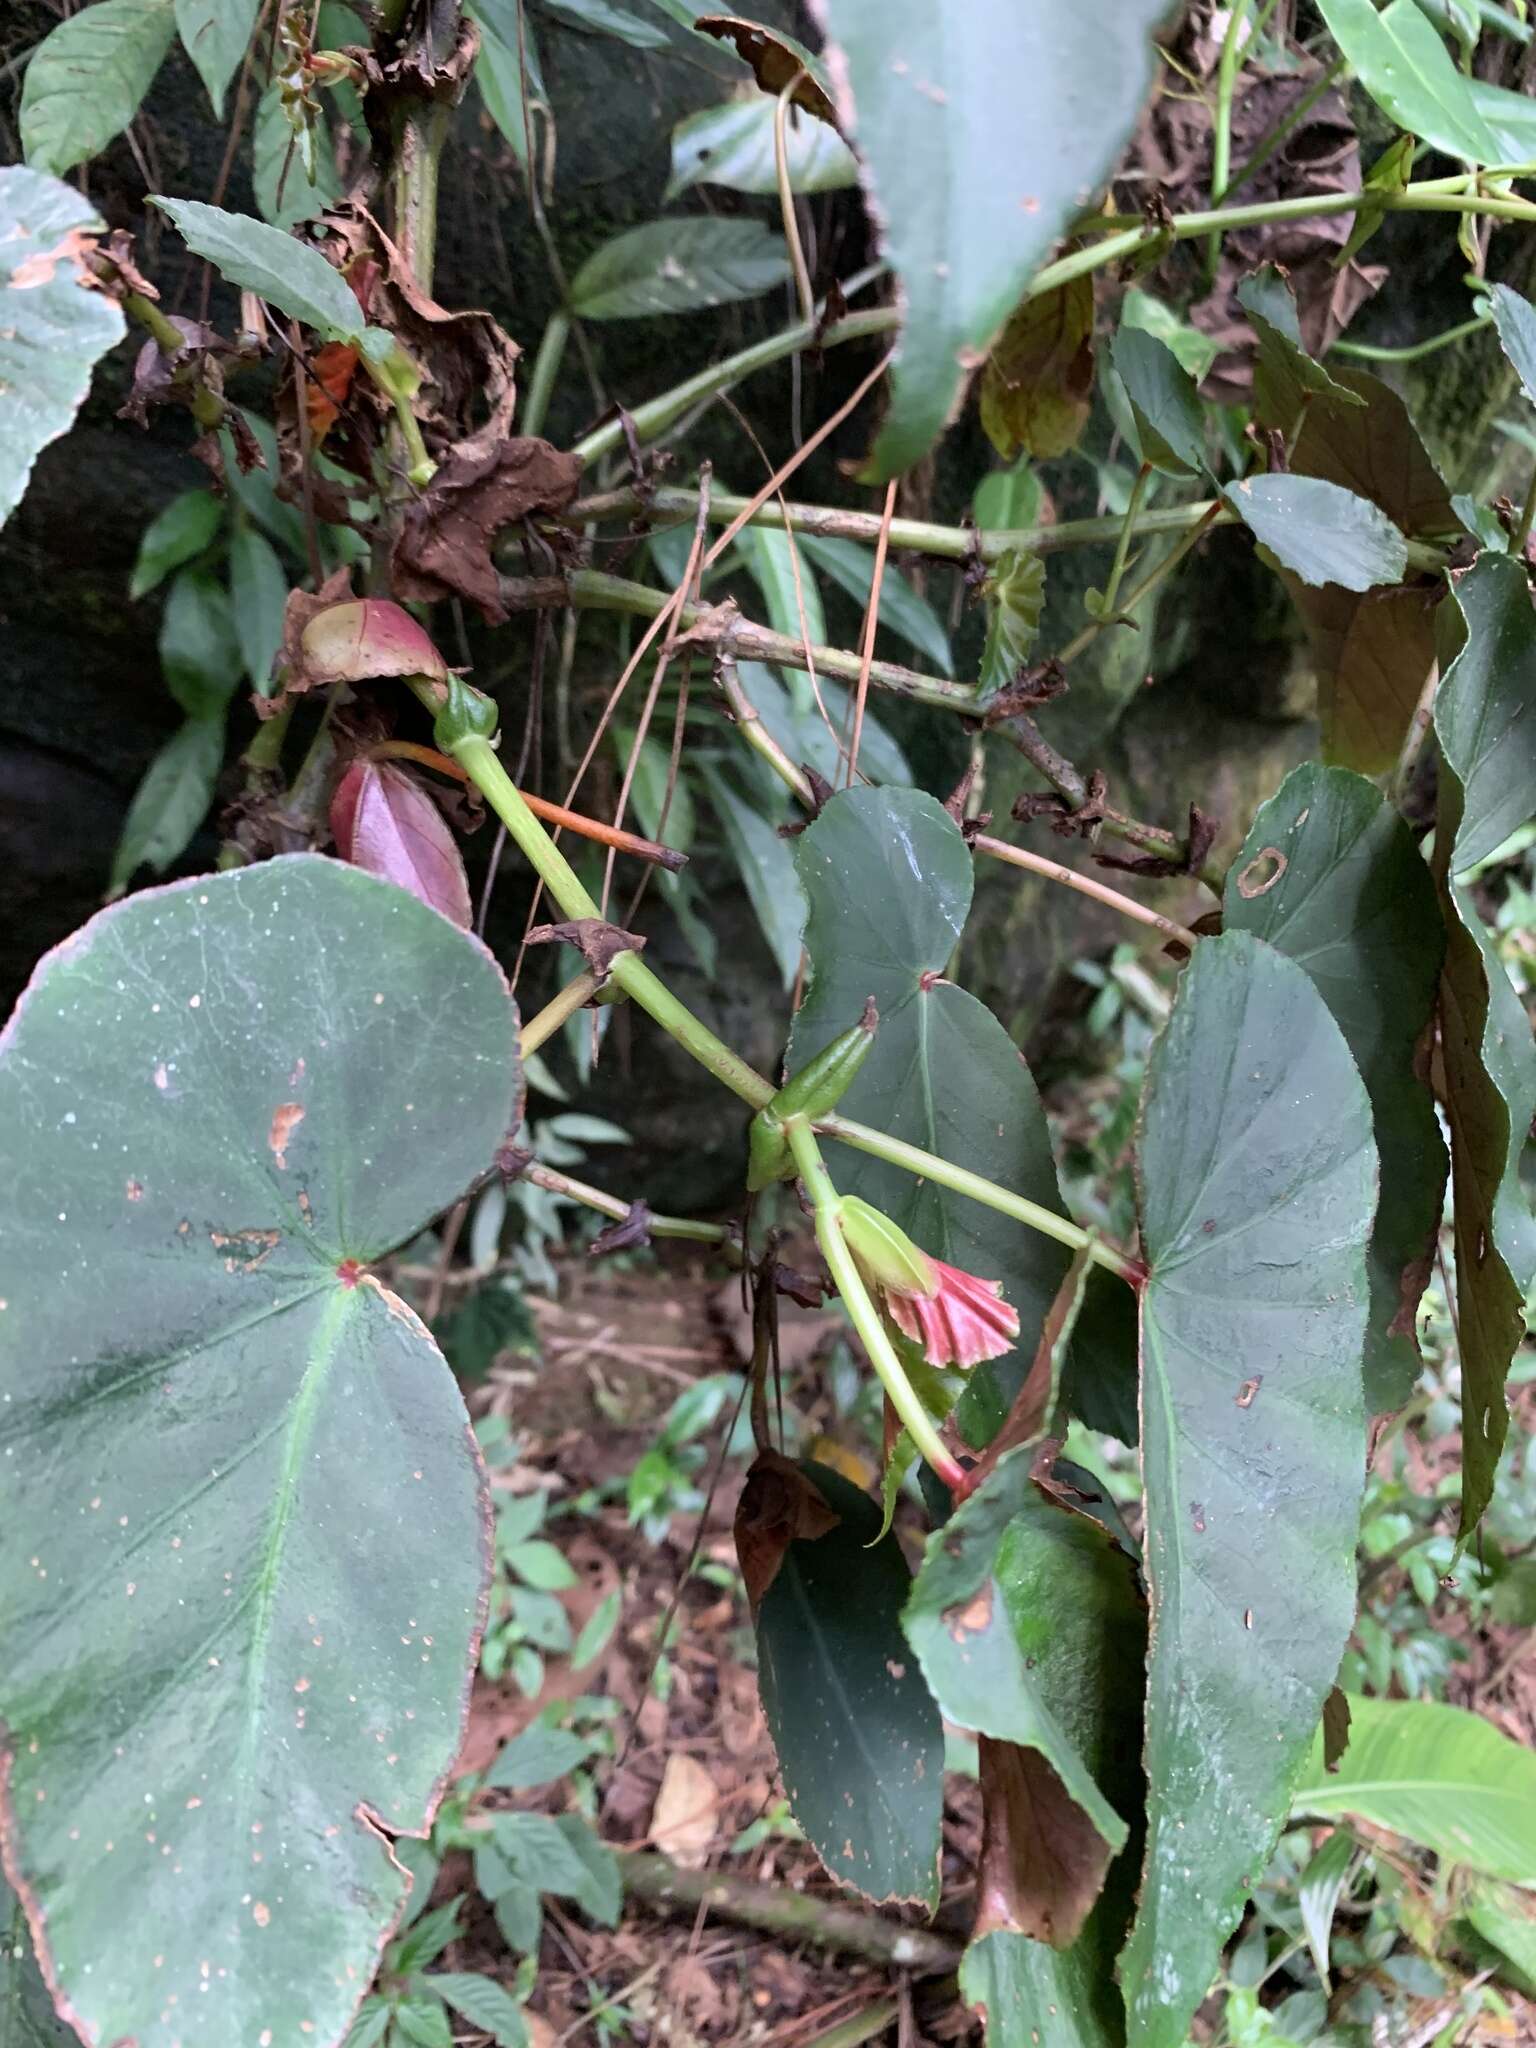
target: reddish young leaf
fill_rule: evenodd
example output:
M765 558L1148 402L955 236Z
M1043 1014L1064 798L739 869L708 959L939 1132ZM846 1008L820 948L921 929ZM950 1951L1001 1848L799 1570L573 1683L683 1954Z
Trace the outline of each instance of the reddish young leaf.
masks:
M330 821L338 852L343 859L407 889L466 930L472 923L471 901L462 858L450 828L427 791L409 775L390 764L360 759L352 763L337 788L330 807Z

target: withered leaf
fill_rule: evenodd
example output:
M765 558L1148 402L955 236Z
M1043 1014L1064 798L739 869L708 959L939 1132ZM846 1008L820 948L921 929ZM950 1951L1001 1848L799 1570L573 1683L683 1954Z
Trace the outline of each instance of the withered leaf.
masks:
M277 663L279 687L271 696L253 699L258 716L268 718L312 686L303 654L303 633L315 616L352 597L351 569L343 564L327 578L316 593L296 589L290 590L284 609L283 633Z
M696 31L733 44L739 57L750 67L761 89L776 96L799 74L803 73L791 96L793 103L836 128L837 118L832 101L815 76L811 56L788 37L757 22L728 14L697 15L694 22Z
M838 1525L840 1519L801 1468L777 1451L759 1450L745 1482L734 1519L734 1540L753 1616L776 1578L791 1541L816 1540Z
M979 1775L983 1814L983 1838L977 1877L976 1938L995 1931L1016 1932L1059 1948L1071 1946L1102 1888L1111 1853L1089 1817L1067 1792L1054 1768L1038 1750L984 1736L979 1737Z
M1325 1769L1330 1773L1337 1772L1348 1744L1351 1725L1351 1711L1348 1697L1340 1687L1334 1686L1325 1700L1322 1717L1323 1748Z
M611 1223L598 1233L588 1248L588 1257L599 1257L622 1250L650 1245L653 1213L643 1198L638 1198L630 1204L627 1216Z
M583 471L580 459L535 436L507 439L484 451L458 447L408 510L392 557L393 587L401 600L429 602L457 595L476 604L488 624L503 624L509 615L501 599L500 579L490 551L500 530L536 512L560 513L574 500Z
M1043 460L1063 455L1075 445L1089 416L1094 375L1094 294L1092 277L1086 275L1023 302L1010 317L987 359L981 382L980 413L984 429L1004 461L1012 461L1021 451Z
M337 787L330 806L330 824L340 858L405 888L465 930L473 923L472 903L462 857L452 832L424 785L392 763L361 758L351 763Z
M527 933L527 944L566 943L580 951L589 969L600 981L605 981L615 957L626 952L640 952L646 944L645 938L598 918L593 918L536 926Z

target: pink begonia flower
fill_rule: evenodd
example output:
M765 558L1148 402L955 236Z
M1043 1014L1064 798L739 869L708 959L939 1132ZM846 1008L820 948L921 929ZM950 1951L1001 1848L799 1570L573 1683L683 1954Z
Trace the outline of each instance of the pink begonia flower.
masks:
M968 1368L1009 1351L1019 1338L1019 1315L1003 1296L1001 1283L985 1280L926 1254L884 1214L856 1197L844 1197L840 1205L843 1236L867 1280L878 1290L888 1314L901 1332L920 1345L930 1365Z

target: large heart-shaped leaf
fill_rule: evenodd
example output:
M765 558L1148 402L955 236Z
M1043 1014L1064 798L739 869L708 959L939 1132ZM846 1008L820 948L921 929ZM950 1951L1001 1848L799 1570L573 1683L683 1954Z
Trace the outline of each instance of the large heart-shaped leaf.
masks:
M970 908L973 861L955 822L932 796L911 789L856 789L838 793L796 843L796 862L809 909L805 938L811 962L810 992L794 1023L791 1071L855 1022L872 995L881 1017L873 1047L840 1107L845 1114L957 1162L1059 1214L1064 1213L1039 1096L1015 1045L985 1006L943 977ZM828 1158L838 1188L865 1198L896 1220L927 1252L989 1280L998 1280L1021 1319L1020 1347L975 1371L961 1405L961 1421L976 1442L991 1436L1026 1370L1046 1314L1069 1262L1066 1248L1015 1221L883 1161L837 1147Z
M1485 553L1454 591L1466 631L1465 644L1440 685L1434 716L1441 752L1438 840L1447 941L1440 1010L1446 1113L1450 1129L1460 1345L1464 1384L1462 1534L1474 1529L1490 1497L1507 1426L1504 1380L1524 1330L1523 1296L1536 1268L1536 1232L1518 1173L1520 1153L1536 1107L1536 1058L1529 1022L1473 902L1456 878L1489 854L1536 809L1536 625L1523 566L1509 558Z
M838 1520L821 1535L791 1539L755 1615L762 1701L794 1816L831 1874L873 1899L937 1903L944 1740L939 1710L907 1656L900 1616L912 1582L897 1539L880 1533L881 1516L873 1501L824 1465L807 1464L803 1476Z
M197 201L154 195L150 201L169 216L192 252L208 260L229 283L256 293L272 306L332 341L357 342L365 325L360 303L341 275L321 254L274 225Z
M83 287L85 238L104 225L88 202L60 180L23 166L0 167L0 526L23 496L38 452L67 432L89 390L94 364L124 333L123 315L102 293Z
M967 373L980 362L1063 229L1110 172L1130 133L1154 73L1153 31L1170 10L1166 0L1081 0L1073 6L1019 6L1016 0L968 0L962 6L935 6L932 0L816 0L829 37L829 56L844 131L854 138L886 253L898 274L904 319L888 417L871 456L869 478L884 479L918 461L954 414Z
M21 140L27 161L39 170L62 174L103 149L134 117L170 47L175 28L174 0L97 0L59 23L42 41L27 64L20 114Z
M1429 1701L1391 1701L1351 1695L1349 1741L1335 1769L1326 1768L1320 1741L1315 1744L1292 1800L1295 1814L1327 1818L1353 1815L1431 1850L1447 1863L1462 1864L1493 1877L1524 1885L1536 1884L1536 1757L1480 1715Z
M1139 1162L1143 1242L1150 1269L1142 1300L1142 1446L1152 1633L1147 1706L1148 1840L1139 1911L1121 1966L1135 2048L1180 2048L1248 1891L1262 1872L1351 1628L1355 1605L1354 1553L1366 1463L1360 1362L1368 1298L1365 1253L1377 1192L1369 1099L1339 1029L1304 969L1245 932L1201 940L1147 1071Z
M785 243L756 220L703 217L654 221L616 236L587 259L570 283L571 309L580 319L603 320L687 312L761 295L790 275Z
M1035 1453L1027 1448L1006 1453L978 1491L932 1537L904 1615L906 1633L945 1718L994 1746L1031 1752L1027 1828L1010 1831L1006 1800L987 1812L977 1931L1003 1928L1064 1949L1073 1943L1099 1893L1110 1861L1124 1845L1137 1791L1135 1692L1125 1690L1126 1673L1140 1670L1145 1650L1146 1622L1134 1564L1103 1528L1032 1477ZM989 1789L984 1748L983 1789Z
M1262 807L1225 882L1225 927L1250 931L1304 966L1341 1029L1370 1094L1382 1170L1380 1199L1370 1250L1371 1309L1365 1347L1365 1399L1370 1413L1395 1409L1408 1399L1421 1366L1413 1318L1433 1261L1447 1162L1432 1097L1418 1062L1431 1019L1445 941L1432 877L1398 813L1372 784L1348 771L1307 764L1293 771L1275 797Z
M0 1044L1 1467L6 1491L0 1594L6 1853L53 1980L82 2032L143 2047L339 2040L409 1887L382 1831L424 1832L460 1738L488 1568L484 1475L456 1386L422 1325L367 1269L472 1182L521 1113L515 1013L499 970L483 949L404 891L335 862L302 855L138 895L101 915L44 961Z

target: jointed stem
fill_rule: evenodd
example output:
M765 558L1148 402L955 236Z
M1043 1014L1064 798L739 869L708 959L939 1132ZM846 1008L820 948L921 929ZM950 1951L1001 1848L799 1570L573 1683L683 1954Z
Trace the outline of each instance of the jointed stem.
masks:
M573 978L543 1009L521 1026L519 1035L520 1051L525 1058L536 1051L597 993L601 985L598 976L589 970Z
M919 1453L951 1489L963 1481L963 1470L945 1447L933 1422L901 1364L884 1323L842 1233L840 1199L822 1161L814 1133L804 1119L790 1119L785 1129L794 1161L813 1210L818 1245L858 1335L899 1419L905 1425Z

